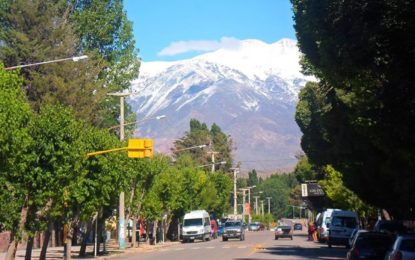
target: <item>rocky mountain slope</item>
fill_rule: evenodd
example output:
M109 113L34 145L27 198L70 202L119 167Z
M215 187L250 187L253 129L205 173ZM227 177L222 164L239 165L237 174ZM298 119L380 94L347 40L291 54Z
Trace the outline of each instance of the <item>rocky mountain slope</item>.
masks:
M137 93L127 100L137 114L137 120L164 114L167 119L159 120L148 120L139 124L135 136L140 137L150 137L155 139L156 152L169 152L174 140L183 136L185 131L189 131L189 122L192 117L210 126L216 122L234 141L236 149L234 153L236 162L240 161L242 170L247 171L255 168L259 173L271 173L279 169L292 167L296 164L295 154L301 151L300 144L301 133L294 119L295 108L299 91L309 79L300 73L299 59L300 55L295 40L283 39L270 45L258 40L247 40L241 41L231 48L225 48L190 59L172 62L142 62L140 77L132 83L132 91Z

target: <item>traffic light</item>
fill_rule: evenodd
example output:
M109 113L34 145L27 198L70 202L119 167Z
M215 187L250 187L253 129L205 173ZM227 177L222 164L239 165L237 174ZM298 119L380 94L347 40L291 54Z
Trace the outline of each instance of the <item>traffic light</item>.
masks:
M129 139L128 142L128 157L131 158L149 158L153 156L153 140L151 139Z

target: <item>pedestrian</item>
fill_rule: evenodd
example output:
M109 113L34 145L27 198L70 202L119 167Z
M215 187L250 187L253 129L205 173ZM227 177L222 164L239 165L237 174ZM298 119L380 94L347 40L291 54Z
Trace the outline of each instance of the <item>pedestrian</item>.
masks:
M315 225L313 221L310 221L308 227L308 241L312 241L314 240L313 238L313 234L315 231L316 230Z

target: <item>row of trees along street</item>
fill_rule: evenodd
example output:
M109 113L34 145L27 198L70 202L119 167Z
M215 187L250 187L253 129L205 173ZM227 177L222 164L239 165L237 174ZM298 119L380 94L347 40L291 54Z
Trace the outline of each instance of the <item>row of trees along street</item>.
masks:
M299 47L304 56L302 62L304 73L315 76L319 81L307 83L300 94L295 118L303 133L302 147L307 156L302 163L303 170L309 167L308 174L317 173L310 178L319 177L325 185L334 184L335 179L340 180L348 190L358 196L364 203L387 211L394 219L414 219L415 195L413 191L415 187L415 140L414 136L415 126L415 91L414 84L415 40L412 36L415 32L414 1L385 0L373 1L315 1L291 0L293 6L295 25ZM341 194L332 189L328 193L333 197L341 198ZM341 199L346 200L350 197L346 196Z
M190 131L173 145L176 162L172 165L170 157L160 154L149 160L129 160L124 153L114 153L88 158L84 156L89 152L127 146L108 128L117 124L120 107L116 99L105 95L110 92L116 92L128 89L131 80L137 77L140 64L134 42L131 23L127 19L121 0L68 1L40 0L29 1L21 0L14 1L0 0L0 58L2 62L0 69L0 201L2 207L0 214L1 231L9 231L11 240L8 249L7 259L13 259L19 242L26 242L26 259L30 259L33 246L40 232L44 233L41 259L45 259L49 241L54 247L66 241L65 254L69 260L72 242L77 243L80 227L85 227L82 234L80 256L85 255L86 243L96 220L101 234L106 219L114 215L120 190L126 193L126 219L140 219L158 223L162 216L167 215L167 225L192 209L204 208L220 216L230 210L230 192L232 188L232 180L227 173L232 164L232 140L214 123L209 130L206 125L195 120L190 121ZM197 166L209 163L211 155L196 149L180 152L181 148L208 143L217 152L216 159L227 163L216 167L216 173L208 173ZM80 55L88 55L88 59L78 63L64 62L12 70L3 69L16 65ZM63 242L63 223L68 225L68 238ZM134 121L134 115L127 108L127 121Z

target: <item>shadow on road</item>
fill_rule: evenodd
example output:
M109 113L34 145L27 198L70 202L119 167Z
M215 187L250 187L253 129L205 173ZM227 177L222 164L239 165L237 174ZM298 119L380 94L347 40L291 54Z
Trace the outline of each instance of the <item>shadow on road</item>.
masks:
M263 255L259 258L237 258L234 260L251 260L284 259L318 259L331 260L346 259L347 250L343 247L338 247L328 248L326 244L322 244L310 241L307 241L307 234L295 234L294 236L302 240L306 243L311 243L308 245L304 246L289 244L291 245L284 245L278 244L274 246L265 247L255 253ZM294 243L296 242L294 239Z

